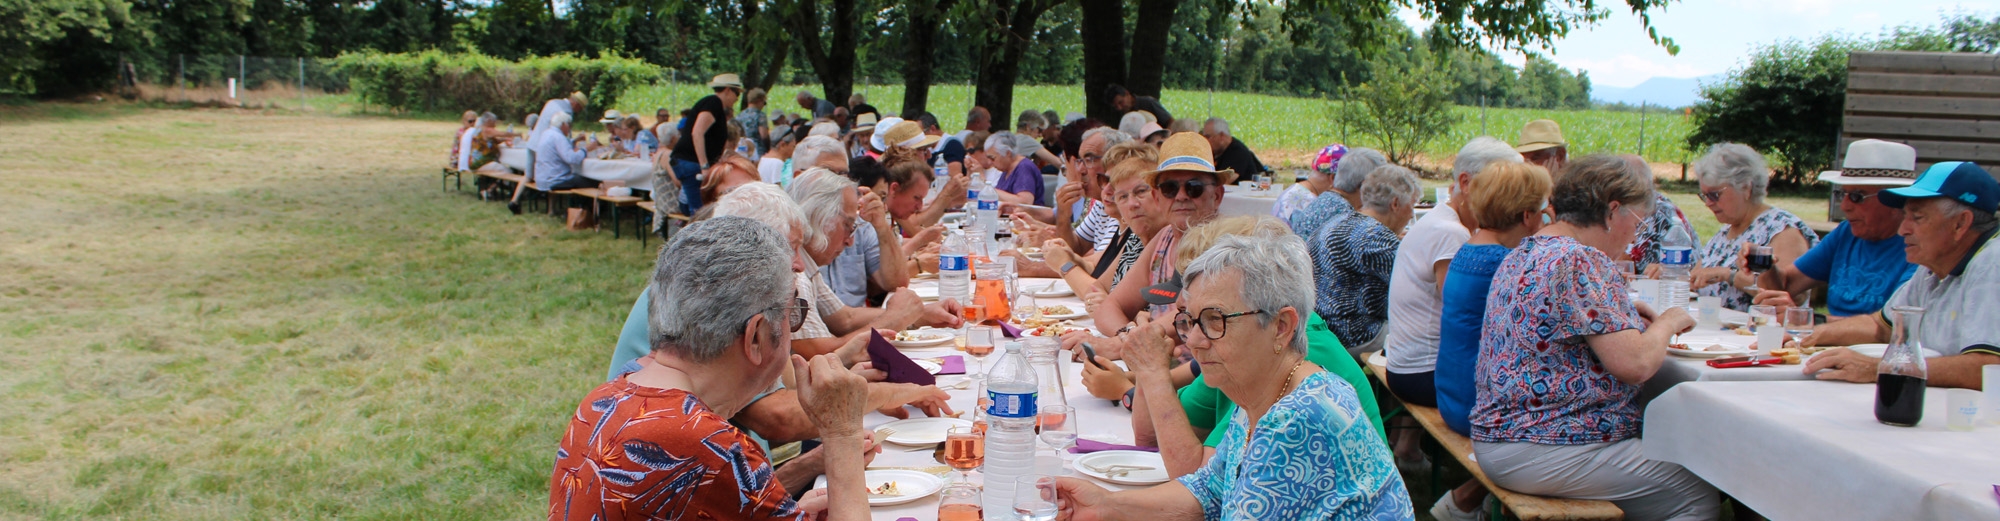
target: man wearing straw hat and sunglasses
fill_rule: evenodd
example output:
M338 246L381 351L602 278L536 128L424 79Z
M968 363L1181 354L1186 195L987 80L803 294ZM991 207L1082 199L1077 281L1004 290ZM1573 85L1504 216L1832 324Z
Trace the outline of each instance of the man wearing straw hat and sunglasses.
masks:
M1168 225L1150 239L1133 267L1145 269L1145 277L1127 276L1115 286L1092 316L1099 331L1109 336L1117 337L1129 330L1138 313L1150 306L1151 316L1156 319L1171 316L1173 296L1158 295L1148 298L1147 294L1154 286L1172 280L1175 245L1181 234L1191 227L1209 221L1217 215L1224 187L1236 180L1237 174L1231 169L1216 170L1209 142L1196 132L1184 132L1171 135L1161 146L1159 167L1147 176L1147 182L1155 191L1148 214L1166 216ZM1094 350L1101 355L1115 359L1121 356L1124 344L1121 338L1092 340ZM1073 333L1064 337L1064 348L1071 348L1089 338L1088 334Z
M1819 180L1835 184L1835 197L1847 219L1805 254L1764 274L1757 284L1764 290L1753 297L1756 304L1791 306L1807 297L1803 294L1824 286L1830 319L1873 314L1915 271L1916 265L1906 261L1904 239L1896 232L1904 218L1904 209L1887 206L1878 196L1883 190L1911 185L1915 180L1916 149L1904 144L1871 139L1851 143L1840 170L1820 173Z

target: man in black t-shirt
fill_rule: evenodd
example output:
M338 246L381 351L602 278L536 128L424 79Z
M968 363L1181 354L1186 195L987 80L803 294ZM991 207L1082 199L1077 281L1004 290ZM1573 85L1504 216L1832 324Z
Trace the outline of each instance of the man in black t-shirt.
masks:
M731 117L729 107L734 106L745 88L736 74L720 74L709 83L715 94L701 98L689 110L679 129L682 136L671 153L674 176L680 185L680 207L684 215L692 215L705 203L700 196L701 175L722 160L724 152L730 148L727 123Z
M1156 98L1148 96L1136 96L1121 85L1113 84L1106 88L1106 96L1115 109L1121 114L1136 110L1142 110L1154 115L1157 123L1163 128L1171 126L1174 118Z
M1230 132L1228 122L1220 118L1210 118L1205 123L1200 132L1210 145L1215 157L1215 166L1219 169L1232 169L1243 179L1265 174L1265 167L1257 157L1242 141L1235 138Z

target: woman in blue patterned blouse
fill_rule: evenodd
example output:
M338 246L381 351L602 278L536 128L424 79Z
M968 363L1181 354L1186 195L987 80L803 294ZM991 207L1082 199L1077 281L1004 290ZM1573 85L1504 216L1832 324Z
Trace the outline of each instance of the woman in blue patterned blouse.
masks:
M1470 415L1475 454L1484 472L1500 487L1535 495L1613 501L1630 520L1715 519L1720 515L1717 490L1677 464L1645 459L1640 446L1641 410L1636 401L1641 387L1662 365L1670 336L1693 328L1694 322L1681 307L1656 314L1633 303L1622 274L1606 253L1629 244L1650 210L1653 188L1649 173L1627 168L1621 159L1608 156L1589 156L1569 163L1553 187L1551 202L1555 222L1522 241L1496 268L1488 296L1475 375L1476 400Z
M1274 230L1252 236L1227 235L1187 266L1171 331L1165 321L1142 321L1126 354L1128 363L1163 362L1175 345L1167 335L1179 333L1201 365L1205 379L1240 406L1231 415L1218 451L1196 472L1155 487L1113 493L1083 480L1063 478L1058 487L1062 518L1075 520L1316 519L1408 520L1414 516L1409 497L1386 443L1370 422L1351 385L1304 358L1308 349L1304 318L1313 301L1313 287L1303 272L1290 267L1306 263L1304 242L1289 232ZM1160 428L1187 429L1185 414L1168 414Z

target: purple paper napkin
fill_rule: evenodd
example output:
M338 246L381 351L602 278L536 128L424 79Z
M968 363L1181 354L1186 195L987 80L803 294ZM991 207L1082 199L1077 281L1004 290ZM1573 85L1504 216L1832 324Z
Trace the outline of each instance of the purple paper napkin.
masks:
M1115 450L1125 450L1149 452L1158 452L1158 447L1146 447L1105 443L1080 438L1075 441L1076 445L1069 450L1074 454L1084 454L1102 451Z
M874 368L885 371L887 375L887 381L894 383L910 383L922 385L936 385L935 377L898 350L878 332L871 331L871 337L867 350Z
M963 356L954 355L950 356L942 357L941 370L935 374L942 375L959 375L966 374L965 364Z
M1022 329L1002 320L999 324L1004 335L1008 338L1017 338L1022 334Z

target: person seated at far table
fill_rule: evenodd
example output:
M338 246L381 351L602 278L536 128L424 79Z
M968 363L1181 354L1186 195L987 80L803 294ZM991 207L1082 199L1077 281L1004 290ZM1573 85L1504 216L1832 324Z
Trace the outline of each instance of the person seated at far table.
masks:
M1026 135L1007 132L1000 132L988 137L983 148L984 155L993 167L1002 169L1003 173L996 179L987 179L1001 201L1024 205L1044 205L1042 171L1031 158L1019 153L1020 147L1027 145L1040 148L1034 139Z
M1547 209L1552 180L1541 166L1525 163L1507 163L1490 166L1477 178L1471 180L1461 195L1450 200L1455 203L1461 201L1477 232L1453 256L1441 291L1442 305L1439 322L1439 341L1433 375L1437 410L1447 426L1460 435L1470 435L1469 413L1475 401L1474 382L1475 366L1481 352L1481 332L1494 273L1505 256L1527 236L1535 233L1550 220ZM1439 499L1429 512L1438 520L1476 519L1488 491L1476 480L1471 480Z
M1768 204L1764 199L1771 172L1763 156L1747 146L1734 143L1717 144L1693 165L1699 185L1700 197L1722 226L1698 254L1697 267L1691 275L1690 287L1702 296L1720 296L1726 308L1746 312L1753 299L1743 291L1754 284L1751 273L1737 269L1738 260L1746 249L1757 246L1771 246L1777 263L1791 262L1815 245L1820 238L1800 218L1788 211Z
M1125 359L1132 370L1128 372L1102 357L1083 367L1083 380L1095 396L1105 397L1099 387L1124 390L1112 395L1132 411L1135 444L1159 447L1170 476L1178 477L1195 471L1212 455L1226 433L1223 425L1236 407L1227 395L1207 382L1207 375L1197 376L1193 382L1175 392L1168 377L1168 352L1142 351ZM1356 360L1348 355L1318 315L1306 312L1307 360L1330 372L1352 386L1377 433L1385 432L1371 384ZM1218 219L1191 229L1178 244L1176 274L1185 272L1189 264L1226 235L1264 241L1290 235L1284 222L1265 216L1238 216ZM1178 280L1171 280L1148 293L1149 297L1172 303L1183 289ZM1146 385L1141 393L1136 384Z
M1056 491L1061 519L1217 520L1222 519L1414 519L1409 494L1381 434L1369 420L1353 386L1309 361L1305 322L1314 298L1310 276L1292 267L1309 263L1303 242L1288 232L1253 237L1226 236L1186 266L1184 287L1172 321L1142 319L1128 356L1163 364L1178 335L1190 346L1208 381L1236 404L1214 456L1193 473L1154 487L1114 492L1077 478L1059 478ZM1188 432L1186 426L1173 426L1175 432Z
M1925 347L1951 355L1927 358L1928 386L1982 389L1982 366L2000 364L2000 305L2000 248L1990 247L1996 228L2000 228L1995 212L2000 209L2000 186L1987 171L1969 162L1946 162L1933 165L1910 186L1885 190L1878 194L1881 204L1905 210L1900 230L1908 260L1920 267L1889 299L1882 310L1868 317L1833 322L1818 327L1800 343L1809 346L1888 342L1898 317L1893 311L1901 306L1924 309L1917 333ZM1875 381L1879 360L1841 347L1817 354L1804 369L1822 379L1867 383Z
M1378 150L1362 147L1357 147L1348 150L1335 164L1329 188L1316 196L1306 207L1293 213L1287 220L1289 227L1303 240L1309 241L1325 223L1360 206L1360 197L1362 185L1373 170L1389 164L1387 158Z
M506 165L499 163L502 143L518 138L519 134L501 130L497 126L500 118L489 112L481 115L476 121L474 128L467 130L461 138L461 147L457 168L463 172L479 171L504 172L512 171ZM493 190L496 183L495 178L480 176L475 178L475 185L483 198L491 199L503 195Z
M1355 210L1335 217L1324 225L1307 242L1312 255L1312 275L1318 292L1315 312L1325 319L1350 353L1358 355L1380 351L1384 340L1381 330L1387 319L1389 286L1397 248L1401 241L1400 232L1411 219L1415 203L1422 197L1422 188L1413 172L1397 165L1386 165L1369 173L1359 192L1363 203Z
M875 448L861 421L866 391L864 379L825 355L809 361L791 354L786 332L802 322L806 306L789 283L784 236L751 218L725 217L690 226L662 251L652 285L652 366L598 386L580 401L558 446L550 484L548 518L564 520L697 517L743 519L870 519L863 472ZM751 398L772 385L789 365L801 383L798 396L820 432L828 488L795 502L774 475L766 453L727 420Z
M1211 117L1205 121L1199 133L1210 143L1218 167L1237 171L1239 175L1254 177L1266 173L1266 168L1253 151L1231 133L1229 122L1223 118Z
M619 158L638 158L645 159L644 155L650 151L657 151L657 143L647 144L643 133L647 132L637 116L624 115L608 125L607 129L613 138L612 144L616 145L615 150Z
M465 137L468 132L478 127L479 111L467 110L460 116L461 126L455 130L451 148L448 154L446 163L447 167L455 167L459 170L467 170L462 166L464 149Z
M571 130L570 115L562 113L557 113L549 118L551 127L543 130L532 139L530 147L535 153L535 182L541 190L547 192L597 186L597 181L581 176L577 172L588 152L599 148L595 142L586 142L582 149L575 148L568 136Z
M1274 205L1272 215L1280 220L1288 223L1291 215L1309 206L1317 196L1331 190L1334 173L1340 161L1348 152L1348 148L1341 144L1335 143L1320 150L1306 170L1306 175L1298 178L1292 186L1285 190Z
M1879 194L1889 188L1907 186L1914 182L1916 151L1908 145L1870 139L1850 143L1841 171L1823 172L1818 179L1835 184L1835 198L1847 219L1826 236L1820 243L1791 262L1781 262L1758 281L1762 290L1753 303L1792 307L1808 291L1824 287L1829 318L1834 320L1877 313L1895 290L1915 273L1917 266L1907 261L1904 254L1905 244L1897 229L1905 218L1903 209L1886 206Z
M853 227L848 246L820 270L822 277L843 303L850 307L866 306L871 294L888 293L908 286L907 264L893 261L904 258L901 234L895 230L892 213L886 203L893 198L899 202L899 208L908 203L908 197L897 198L882 192L889 190L888 184L896 184L898 188L908 188L913 184L907 176L897 180L886 180L890 172L874 159L867 157L851 158L847 177L864 191L859 200L861 220L867 225ZM910 171L906 169L900 172L906 176Z
M1666 237L1677 228L1686 232L1687 237L1694 241L1691 245L1693 250L1700 251L1702 247L1692 225L1678 206L1656 188L1653 203L1653 214L1648 217L1622 256L1612 252L1613 260L1627 260L1632 263L1633 273L1648 274L1648 278L1657 278L1660 268L1654 266L1660 260ZM1626 161L1627 167L1639 172L1651 173L1650 166L1643 157L1628 154L1619 156ZM1550 170L1550 175L1560 175L1560 170Z
M1618 158L1583 158L1569 163L1554 184L1550 203L1556 221L1526 238L1500 262L1492 277L1496 282L1487 298L1474 382L1476 398L1469 417L1474 453L1484 473L1497 485L1516 492L1543 496L1612 501L1631 520L1713 520L1721 515L1717 489L1677 464L1646 459L1641 446L1642 414L1637 400L1642 386L1662 366L1671 336L1692 329L1694 321L1681 306L1656 313L1633 302L1624 277L1607 253L1627 246L1650 209L1653 192L1652 176L1629 169Z
M1559 124L1551 120L1539 119L1524 124L1517 144L1514 148L1516 152L1521 154L1525 162L1541 166L1548 172L1561 171L1567 162L1567 143L1562 134Z

